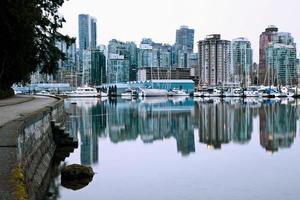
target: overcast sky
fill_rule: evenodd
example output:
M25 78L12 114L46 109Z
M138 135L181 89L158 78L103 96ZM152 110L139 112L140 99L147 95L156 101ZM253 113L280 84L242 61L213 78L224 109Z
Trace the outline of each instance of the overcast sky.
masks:
M237 37L246 37L251 41L254 52L254 61L258 61L258 46L260 33L270 24L276 25L280 31L291 32L298 46L298 42L300 42L300 0L70 0L65 2L64 6L60 9L60 13L65 17L66 21L62 33L72 36L78 37L78 14L89 14L97 18L97 43L107 45L110 39L116 39L124 41L135 41L138 45L142 38L148 37L157 42L173 44L175 41L175 31L182 25L186 25L195 30L195 45L198 40L202 40L208 34L217 33L221 34L223 39L231 40ZM197 51L196 47L193 51Z

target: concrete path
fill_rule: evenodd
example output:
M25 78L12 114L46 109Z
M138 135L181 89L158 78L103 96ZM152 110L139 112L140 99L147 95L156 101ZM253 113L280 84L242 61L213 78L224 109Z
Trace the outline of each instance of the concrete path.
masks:
M21 95L17 95L13 97L0 100L0 107L12 105L14 105L27 102L33 100L34 98L34 96Z
M49 97L37 96L20 96L22 95L3 100L0 100L0 127L1 127L8 122L19 118L23 115L26 114L31 113L43 108L53 102L57 101L57 99Z

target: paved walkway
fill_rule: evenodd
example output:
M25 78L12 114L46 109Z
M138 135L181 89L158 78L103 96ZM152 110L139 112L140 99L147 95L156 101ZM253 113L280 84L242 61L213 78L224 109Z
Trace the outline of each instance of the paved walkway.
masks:
M49 97L37 96L24 96L20 95L8 99L0 100L0 127L7 123L7 122L20 118L22 115L34 112L38 110L43 108L53 102L57 101L57 99Z

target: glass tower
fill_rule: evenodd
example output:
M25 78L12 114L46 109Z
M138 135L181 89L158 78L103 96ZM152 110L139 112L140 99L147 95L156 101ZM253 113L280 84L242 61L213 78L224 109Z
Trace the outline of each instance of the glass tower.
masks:
M88 49L94 49L96 48L97 40L97 24L96 26L97 21L96 18L90 16L86 14L80 14L78 17L79 37L79 41L80 57L82 61L83 55L83 50Z
M233 67L232 71L233 77L233 81L237 83L237 82L243 85L243 86L252 84L251 83L250 76L250 69L252 65L253 60L252 55L253 57L253 51L251 47L251 44L249 40L245 38L237 38L232 41L232 61Z
M267 85L293 85L297 83L297 60L296 45L293 38L290 33L280 32L273 37L273 42L269 43L266 52L266 64L267 66L266 75Z

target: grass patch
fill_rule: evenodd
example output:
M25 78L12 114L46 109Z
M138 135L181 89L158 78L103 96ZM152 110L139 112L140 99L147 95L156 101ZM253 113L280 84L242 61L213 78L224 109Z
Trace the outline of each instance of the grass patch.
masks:
M11 173L11 176L13 184L15 188L15 199L18 200L28 200L28 196L26 188L24 173L22 169L18 167L14 169L13 169Z

